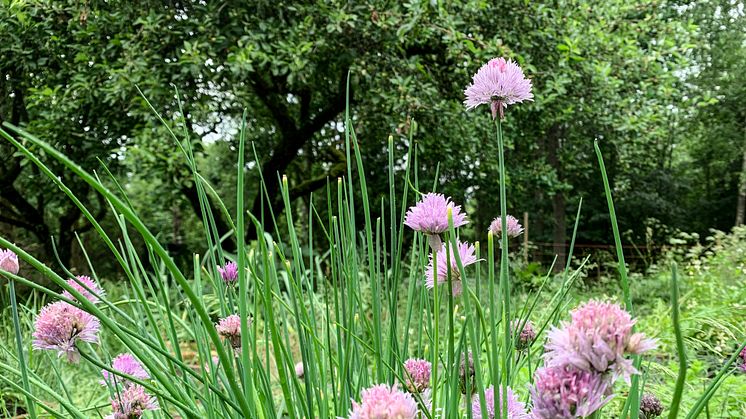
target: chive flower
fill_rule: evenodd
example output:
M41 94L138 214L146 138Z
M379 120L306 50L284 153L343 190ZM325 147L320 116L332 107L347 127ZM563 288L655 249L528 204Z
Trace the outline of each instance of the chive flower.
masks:
M241 320L239 315L235 314L219 319L219 323L215 326L219 335L229 341L232 348L237 351L241 349ZM251 323L251 319L247 319L249 326Z
M412 358L404 361L404 367L405 371L404 378L406 387L410 393L421 393L430 386L430 381L432 365L428 360Z
M664 408L660 400L655 396L651 394L644 394L640 401L640 405L639 414L640 419L653 419L657 417L661 416Z
M458 267L453 247L450 242L442 245L437 254L437 279L438 285L448 284L448 274L450 270L452 287L451 292L453 296L461 295L462 289L462 279ZM475 245L464 242L457 241L457 249L459 257L464 268L477 262L475 254ZM435 284L435 268L433 265L433 256L431 253L429 264L426 269L425 274L425 284L428 289L434 288Z
M482 66L473 77L472 82L465 90L465 97L464 104L469 111L483 104L490 105L493 120L499 115L500 119L504 119L504 111L507 106L526 101L533 101L532 86L531 81L525 77L522 69L512 60L506 60L502 57L491 60Z
M571 366L564 366L560 367L545 367L537 370L534 377L534 385L530 390L533 408L532 413L535 419L573 419L587 417L602 407L612 399L613 395L608 394L611 390L610 382L599 373L580 370Z
M122 353L113 358L111 365L114 370L131 376L140 380L146 380L150 378L148 373L143 366L140 361L135 358L131 353ZM110 379L115 382L122 382L125 387L131 384L127 379L118 376L106 370L102 370L102 374L104 378L100 383L105 386Z
M107 416L106 419L137 419L142 417L146 411L159 409L159 405L156 398L147 393L143 387L139 385L133 385L124 388L120 391L115 392L111 400L112 414Z
M511 215L507 215L506 220L507 228L505 229L502 228L502 221L501 216L496 217L491 223L489 227L488 232L492 233L496 238L500 239L504 229L509 239L517 237L522 234L524 230L523 227L516 218Z
M304 366L303 362L297 362L294 367L297 378L302 379L304 378L305 373Z
M641 333L632 333L632 328L635 323L630 314L617 304L592 300L571 311L571 322L562 322L560 328L554 327L549 332L544 356L547 366L552 367L571 365L583 371L594 371L600 373L612 372L614 379L622 375L629 383L630 375L638 373L631 359L625 358L625 355L641 354L656 347L656 342Z
M226 284L230 285L235 284L238 279L238 270L236 262L228 262L222 267L217 268L221 277Z
M504 418L502 411L503 405L507 410L507 419L530 419L531 417L526 410L525 403L519 401L518 397L514 393L510 387L507 388L507 406L502 402L504 391L503 386L497 389L497 395L498 405L496 405L495 391L494 386L490 386L484 390L486 412L482 411L480 402L479 395L475 394L472 398L472 417L475 419L489 419Z
M448 230L449 226L448 221L448 209L450 208L455 229L468 223L467 217L461 210L461 206L454 204L450 198L438 193L426 193L417 204L409 208L405 216L404 224L416 231L419 231L427 236L432 250L435 251L441 247L441 243L440 234Z
M522 320L518 319L514 319L512 323L512 332L514 336L515 342L515 346L517 350L523 350L528 349L536 338L536 332L534 329L533 324L530 320L526 320L524 326L520 331L516 330L521 327Z
M65 355L70 363L77 363L81 357L76 344L80 342L98 343L98 334L100 327L100 322L96 317L66 302L59 301L44 306L36 319L32 347L38 350L56 350L59 356Z
M88 300L94 304L99 302L100 300L98 296L103 296L105 292L94 280L87 276L78 276L74 279L69 279L66 283L84 296ZM72 296L70 292L64 290L62 296L72 300L76 300L76 298ZM80 284L83 284L94 292L93 294Z
M18 256L12 251L8 249L0 250L0 270L5 271L12 274L17 275L19 271L19 263Z
M413 419L417 418L418 412L417 404L412 395L397 389L395 384L393 387L386 384L380 384L361 391L361 402L352 401L352 409L350 413L350 419Z

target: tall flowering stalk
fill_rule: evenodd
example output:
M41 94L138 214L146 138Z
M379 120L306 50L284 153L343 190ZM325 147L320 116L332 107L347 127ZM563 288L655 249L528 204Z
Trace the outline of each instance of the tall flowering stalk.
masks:
M491 60L480 68L473 78L472 82L465 90L465 98L464 102L467 110L473 109L483 104L490 105L491 115L494 122L498 147L499 178L500 194L500 226L508 226L506 187L506 174L504 156L504 146L501 122L504 118L504 111L507 106L533 99L531 81L525 77L521 68L513 61L499 57ZM510 362L513 358L513 346L511 342L510 299L510 288L508 266L508 234L500 234L500 289L502 293L501 313L503 329L502 373L501 378L504 399L508 398L507 389L510 384ZM497 381L497 377L493 377L493 382ZM497 352L497 347L492 349Z

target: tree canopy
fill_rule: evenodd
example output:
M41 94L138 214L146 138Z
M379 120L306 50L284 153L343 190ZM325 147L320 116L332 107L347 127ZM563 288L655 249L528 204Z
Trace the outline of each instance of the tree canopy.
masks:
M497 208L497 160L488 110L463 111L463 89L480 65L495 56L506 56L520 63L534 83L535 102L507 109L509 210L517 215L529 212L531 241L556 244L551 250L561 254L579 202L583 198L583 242L610 243L605 203L593 153L593 141L598 141L607 159L622 226L636 241L646 236L652 218L674 229L705 233L710 228L726 229L735 224L744 150L744 15L742 3L726 1L605 1L562 0L546 2L464 0L452 2L235 1L103 2L2 0L0 15L0 120L20 125L54 145L78 163L103 175L103 164L118 178L138 209L175 248L192 238L200 209L195 186L177 148L145 99L162 115L168 127L189 136L203 171L221 196L232 196L235 160L237 127L245 108L258 161L249 164L246 196L255 215L279 208L277 174L287 174L297 205L345 171L341 132L347 77L351 84L350 107L365 161L371 197L381 198L388 193L388 136L393 136L396 170L403 170L416 149L420 184L431 184L437 171L437 189L474 209L473 229L485 231ZM55 246L63 263L70 263L75 235L89 229L79 211L5 144L0 141L0 226L21 242L39 243L50 260ZM91 192L77 179L64 179L80 196ZM269 201L261 199L259 173L266 181ZM107 206L98 202L99 218L106 217Z

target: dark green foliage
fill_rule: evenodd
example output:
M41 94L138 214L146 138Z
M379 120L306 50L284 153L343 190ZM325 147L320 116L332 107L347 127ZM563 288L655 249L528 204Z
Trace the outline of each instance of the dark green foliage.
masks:
M652 217L676 230L706 232L709 227L730 228L734 219L744 131L743 98L743 15L728 15L729 2L609 1L564 0L550 4L512 0L496 4L475 0L453 2L355 3L337 1L299 2L140 2L16 1L0 1L0 119L27 127L88 169L101 170L99 158L121 179L138 212L156 228L175 255L199 241L199 202L191 174L168 135L138 93L137 86L177 131L189 133L202 173L222 197L232 196L235 172L224 168L235 159L240 114L247 108L247 140L256 146L273 209L281 210L277 174L288 174L291 198L300 214L308 208L308 195L344 173L341 133L345 78L350 71L352 109L372 203L388 195L387 138L393 135L395 173L405 169L402 157L411 137L417 143L420 184L431 184L439 167L438 188L472 209L471 233L482 232L497 214L497 151L484 120L485 108L466 114L461 103L464 87L481 63L496 55L517 59L535 83L535 102L508 109L505 127L512 133L507 143L509 213L530 212L530 239L541 244L538 254L562 253L570 225L579 197L585 197L584 225L578 243L609 243L609 221L589 150L596 139L605 150L610 182L620 209L619 228L638 244L647 237L643 221ZM15 156L0 161L0 226L20 242L38 243L52 260L51 235L65 264L75 255L72 232L90 229L77 210L55 193L55 188ZM268 216L269 205L262 205L252 147L247 147L246 207L257 217ZM182 127L173 87L178 88L188 123ZM83 197L89 188L74 178L64 179ZM221 234L229 229L221 216L216 221ZM6 157L12 150L3 142L0 151ZM99 203L100 218L108 209Z

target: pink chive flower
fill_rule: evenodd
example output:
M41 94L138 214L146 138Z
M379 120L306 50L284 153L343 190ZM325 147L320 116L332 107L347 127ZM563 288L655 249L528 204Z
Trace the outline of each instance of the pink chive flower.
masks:
M238 279L238 270L236 262L228 262L222 267L217 268L224 282L229 285L235 284Z
M536 338L536 331L534 330L533 323L528 320L523 324L523 328L519 331L516 329L520 328L523 321L519 319L515 319L512 323L512 332L514 336L516 349L521 350L527 349Z
M411 358L404 362L404 367L405 371L404 375L405 385L410 393L420 393L430 386L431 369L432 365L428 360Z
M740 367L745 373L746 371L746 347L745 347L740 351L741 363Z
M361 402L352 401L352 409L350 415L350 419L416 419L418 412L417 404L413 397L408 393L398 390L395 385L391 387L385 384L380 384L361 391Z
M437 281L439 285L447 284L448 280L447 276L449 271L451 272L452 292L454 296L460 295L462 288L461 278L457 262L455 258L455 253L450 242L447 245L443 244L437 254ZM457 248L463 268L477 262L475 254L475 246L469 243L457 241ZM425 276L426 274L425 284L428 289L432 289L435 284L435 279L433 263L433 256L431 253L430 258L430 262L426 269ZM450 265L449 267L447 258L450 257Z
M492 419L504 417L501 410L504 404L502 403L503 393L503 387L498 388L498 404L496 407L495 398L495 391L494 386L489 386L485 391L485 403L486 411L482 411L480 402L479 395L475 394L472 399L472 415L474 419ZM526 412L525 403L519 402L518 398L508 386L507 391L507 419L529 419L532 417Z
M241 349L241 321L239 315L234 314L219 320L219 323L215 326L220 336L228 340L232 348L237 351ZM248 326L251 324L251 319L247 319Z
M428 236L432 250L439 249L441 245L440 234L448 230L449 226L448 221L448 209L451 209L454 228L457 228L468 223L467 217L461 210L461 206L454 204L449 197L436 193L426 193L416 205L409 208L405 217L404 224L416 231L418 231Z
M583 371L570 366L563 367L546 367L538 369L535 374L535 384L530 390L533 407L532 412L534 419L572 419L586 417L602 407L612 399L614 395L607 395L611 389L610 382L601 375L595 372Z
M100 327L100 321L92 315L63 301L59 301L47 305L43 307L35 323L35 330L33 334L33 348L39 350L56 350L59 356L66 355L68 362L77 363L81 357L75 344L79 341L94 343L98 343L98 334Z
M159 405L156 398L148 394L142 386L137 385L133 385L125 388L120 391L116 392L111 400L112 414L107 416L106 419L136 419L141 418L146 411L159 409Z
M653 419L660 416L663 413L664 407L660 400L656 396L652 394L644 394L640 400L639 419Z
M304 366L303 362L297 362L294 367L296 375L299 379L303 379L305 374Z
M134 377L141 380L146 380L151 378L140 362L132 355L128 353L122 353L112 359L112 368L117 371ZM110 378L115 382L122 382L125 386L131 384L126 379L116 375L106 370L102 370L102 374L105 379L99 382L103 385L106 385Z
M532 86L531 81L525 77L522 69L513 61L501 57L490 60L487 64L483 65L473 77L472 83L465 90L465 97L464 104L467 110L473 109L483 104L490 104L493 120L499 115L500 119L504 119L504 111L507 106L525 101L533 101Z
M524 230L522 226L516 218L510 215L507 215L506 218L507 229L506 230L508 238L513 238L517 237L522 234ZM491 223L489 227L488 232L492 233L496 238L500 239L503 231L501 216L497 216Z
M628 354L641 354L656 347L656 342L641 333L632 333L632 328L635 323L629 313L616 304L591 300L571 312L571 322L562 322L561 328L554 327L549 332L544 356L548 367L571 365L581 370L602 373L612 371L615 379L622 375L629 383L630 376L637 373L630 359L624 357Z
M7 249L5 250L0 250L0 270L5 271L12 274L17 275L19 271L19 265L18 256L12 251Z
M76 279L71 279L67 281L67 284L83 295L86 299L95 304L99 302L100 300L98 296L103 296L105 292L94 280L87 276L77 276ZM77 300L67 291L63 291L62 296L72 300ZM81 283L93 291L94 291L95 295L87 290L81 284Z

